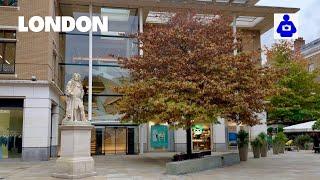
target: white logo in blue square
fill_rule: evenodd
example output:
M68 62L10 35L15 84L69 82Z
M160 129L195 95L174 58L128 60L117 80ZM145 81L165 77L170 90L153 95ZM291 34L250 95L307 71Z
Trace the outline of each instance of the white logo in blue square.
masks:
M299 21L298 14L284 13L280 13L282 14L274 14L274 39L280 39L293 40L298 38L299 37L298 33Z

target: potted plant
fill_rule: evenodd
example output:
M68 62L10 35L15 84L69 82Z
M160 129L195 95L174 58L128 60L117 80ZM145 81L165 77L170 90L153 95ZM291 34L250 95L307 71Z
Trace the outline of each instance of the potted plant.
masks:
M275 155L279 154L279 143L277 138L274 138L272 141L272 146L273 154Z
M285 148L285 144L288 140L288 139L284 133L283 132L279 132L277 133L275 138L277 139L278 143L278 152L280 153L284 153Z
M238 132L237 141L239 153L240 161L247 161L248 155L248 147L249 139L249 135L246 131L242 130L241 130Z
M258 137L256 137L251 143L253 154L255 159L256 158L260 158L261 150L262 143L260 138Z
M307 146L308 143L312 142L312 138L308 135L300 135L295 138L295 143L298 147L299 149L303 149L307 150L306 146Z
M262 144L261 145L261 150L260 148L261 152L261 157L267 157L268 148L267 135L266 133L262 132L257 136L260 138Z

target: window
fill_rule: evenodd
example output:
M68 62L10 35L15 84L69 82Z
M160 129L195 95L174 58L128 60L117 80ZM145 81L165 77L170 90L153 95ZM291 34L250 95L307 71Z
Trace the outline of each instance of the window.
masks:
M15 72L15 62L16 44L16 31L12 30L0 30L0 74L11 74Z
M308 70L309 72L313 72L315 69L315 67L313 63L308 65Z
M18 4L18 0L0 0L0 6L12 6L16 7Z

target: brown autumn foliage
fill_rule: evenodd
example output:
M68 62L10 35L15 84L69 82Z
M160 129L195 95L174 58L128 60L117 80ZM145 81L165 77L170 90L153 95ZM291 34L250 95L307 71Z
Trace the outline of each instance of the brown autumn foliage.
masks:
M125 95L118 103L119 111L124 114L123 120L138 123L144 123L151 121L158 123L167 123L175 127L187 128L196 123L216 123L219 116L235 122L250 125L259 124L256 113L262 112L265 108L264 98L273 92L273 85L276 80L276 76L272 68L266 67L261 67L252 53L240 53L236 56L233 55L234 48L241 49L241 43L235 43L230 21L227 17L220 16L211 20L204 21L199 18L195 18L193 13L189 11L176 14L168 23L160 26L152 24L146 25L144 33L138 35L138 40L143 43L143 56L127 59L120 59L122 67L130 70L131 79L116 91Z

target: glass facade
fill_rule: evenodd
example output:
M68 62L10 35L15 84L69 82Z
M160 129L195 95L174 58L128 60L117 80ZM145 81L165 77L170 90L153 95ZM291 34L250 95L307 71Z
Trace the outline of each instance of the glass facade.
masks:
M114 87L121 86L122 81L130 76L125 69L120 68L117 61L118 57L132 57L138 55L138 47L137 40L129 36L138 32L138 18L136 9L114 8L101 7L93 6L93 16L108 16L109 22L109 32L94 32L92 39L92 64L93 62L92 77L93 81L92 86L92 122L95 126L91 135L91 154L99 155L100 154L133 154L137 152L137 139L138 131L137 126L122 125L119 120L120 115L116 113L115 103L123 96L114 92ZM64 49L64 63L61 64L64 70L64 85L72 78L73 73L80 73L85 93L84 100L85 112L88 113L88 105L89 53L89 33L83 33L76 30L69 33L61 34L61 45ZM66 5L62 7L62 14L66 16L71 16L76 19L81 16L89 16L89 6L70 6Z
M0 159L14 158L18 158L21 156L22 148L22 139L23 117L23 109L21 108L0 108Z
M99 155L112 154L135 154L137 151L137 143L138 127L136 126L121 126L116 127L114 126L94 126L96 127L92 130L91 139L91 154Z
M127 149L127 128L121 127L107 127L105 132L104 143L104 149L106 154L125 154Z
M115 109L114 105L121 97L121 95L114 92L114 87L121 85L122 80L128 77L128 72L125 70L120 68L117 62L117 57L130 57L138 55L138 48L136 40L128 36L138 32L138 18L136 9L127 9L100 7L93 7L93 16L108 16L109 20L109 32L105 33L97 32L93 33L93 69L92 73L93 79L93 84L92 121L119 121L119 115L114 115ZM89 70L88 66L89 62L89 34L80 32L76 30L75 31L62 35L62 45L64 48L64 57L65 63L63 64L65 76L65 85L71 78L73 73L80 73L82 77L82 80L85 92L84 103L86 112L87 112L88 98L88 78ZM63 7L63 15L69 15L74 17L75 19L81 16L89 16L88 10L88 6L70 7Z

